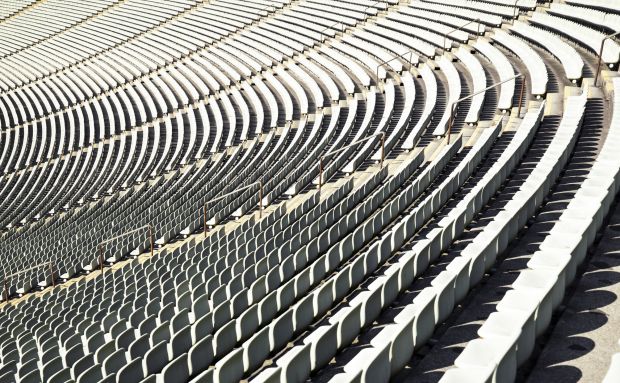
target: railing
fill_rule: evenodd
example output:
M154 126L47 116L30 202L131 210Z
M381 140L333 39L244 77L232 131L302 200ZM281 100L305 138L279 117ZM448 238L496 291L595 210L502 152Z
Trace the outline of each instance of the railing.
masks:
M477 26L476 31L478 35L480 34L480 30L481 22L479 18L477 18L466 23L447 32L443 34L443 44L441 49L446 52L446 45L447 37L451 34L457 31L462 30L467 26L474 23L477 23Z
M103 274L105 261L104 254L104 245L111 242L129 235L143 230L148 228L148 236L150 243L150 254L152 258L154 251L154 246L153 229L150 224L138 228L133 230L128 231L121 234L112 238L105 240L98 245L99 251L99 259L100 269Z
M262 202L263 196L263 184L262 180L253 183L244 187L236 189L230 192L225 194L209 200L204 203L203 208L203 214L204 234L205 238L207 234L207 208L208 204L221 200L229 196L237 194L242 191L247 190L257 185L259 186L259 217L263 218L262 217L263 206Z
M329 152L325 154L319 158L319 173L318 188L320 193L322 187L323 179L324 162L325 158L333 156L359 144L367 141L378 136L381 136L381 154L380 167L383 168L384 161L385 157L385 132L379 132L364 138L358 140L353 142L348 145L338 149Z
M520 73L510 78L496 83L491 85L484 89L459 99L452 103L448 123L448 127L446 132L447 138L447 144L450 144L450 136L454 120L456 108L459 103L463 101L474 97L479 94L483 93L491 89L520 77L522 78L522 84L521 82L520 92L518 112L518 116L520 116L521 112L523 95L524 91L524 87L527 80L527 76Z
M368 6L363 10L364 15L364 19L365 21L368 17L367 11L371 8L374 8L377 4L384 3L384 1L376 1L376 2Z
M412 60L413 50L409 50L409 51L403 53L399 55L388 60L386 60L382 62L378 65L377 66L375 76L376 84L378 87L379 79L379 69L384 66L395 60L402 58L409 53L409 57L408 62L410 69L412 64L411 65Z
M330 26L325 28L319 32L320 34L320 39L319 43L323 43L324 41L324 33L325 31L333 29L333 27L334 27L340 24L341 26L341 33L345 34L344 33L345 29L345 24L341 22L337 22Z
M620 34L620 31L619 31L612 34L605 36L601 42L600 50L599 50L597 66L594 82L594 86L597 86L599 75L601 70L602 58L603 51L605 42L610 39Z
M53 267L53 262L50 261L37 265L31 267L9 275L4 277L4 284L3 282L4 290L4 297L6 302L10 301L9 300L9 294L8 283L10 279L14 277L30 271L38 269L45 266L49 266L49 270L51 279L52 287L55 287L55 281Z
M518 6L518 2L521 0L516 0L513 7L514 7L513 18L513 19L517 19L518 13L519 15L520 10Z

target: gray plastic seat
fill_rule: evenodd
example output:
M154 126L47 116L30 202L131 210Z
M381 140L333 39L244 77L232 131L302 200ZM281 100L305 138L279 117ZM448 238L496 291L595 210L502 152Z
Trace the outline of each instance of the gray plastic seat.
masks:
M94 359L94 354L91 353L84 356L80 359L76 361L75 362L72 367L73 377L75 378L79 377L82 373L89 369L93 365L95 364Z
M38 383L43 382L43 380L41 376L41 372L38 370L34 370L19 379L20 383L22 382L27 383Z
M184 353L188 352L192 345L192 336L191 331L192 329L190 325L187 326L178 331L173 337L169 345L171 354L173 358L175 358Z
M65 355L65 364L68 366L73 366L73 364L79 360L84 357L84 349L82 344L78 344L68 349Z
M98 363L103 363L104 360L110 355L116 351L116 345L114 340L111 341L106 343L95 351L95 361Z
M78 376L76 382L79 383L93 383L100 382L103 378L102 367L100 364L96 364L84 371L82 374Z
M150 335L150 342L153 346L162 342L166 342L170 341L171 336L170 331L170 324L166 321L161 324L154 329L152 331Z
M116 336L116 347L120 349L121 348L128 349L131 344L135 339L135 332L133 328L129 328L131 329L127 329L121 333Z
M52 376L47 382L50 383L67 383L74 382L71 373L71 369L68 368L64 368Z
M138 357L143 357L150 348L149 339L149 334L145 334L135 340L129 347L129 351L132 358L134 359Z
M99 348L105 344L105 336L103 332L99 331L89 337L87 341L87 345L89 352L96 352Z
M59 356L54 359L46 363L43 367L43 377L45 381L47 381L55 374L63 369L63 365L62 358Z
M102 362L104 370L107 375L114 374L116 373L127 364L126 352L124 349L120 349L111 354Z
M190 369L190 374L194 375L206 369L210 365L213 358L213 339L211 335L208 335L193 346L188 353L188 357Z
M167 350L167 342L160 342L159 344L153 347L145 354L143 362L144 371L145 371L147 375L157 373L166 365L169 361Z
M20 378L24 377L25 376L31 372L35 370L38 370L38 365L37 360L29 360L20 367L18 373L17 373Z
M183 309L178 313L171 319L170 324L172 331L176 333L176 332L189 325L189 313L188 309Z
M184 383L188 381L189 377L187 354L182 354L171 362L164 368L162 372L163 380L166 383Z
M136 358L120 369L116 375L116 383L134 382L138 382L144 378L144 374L142 366L142 358Z

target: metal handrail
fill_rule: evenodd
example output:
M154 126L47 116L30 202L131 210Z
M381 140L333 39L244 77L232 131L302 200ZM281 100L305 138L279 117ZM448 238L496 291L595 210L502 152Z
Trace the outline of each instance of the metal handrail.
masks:
M365 21L368 17L368 14L365 12L371 8L374 8L376 4L383 3L383 1L379 0L381 1L376 1L376 2L368 6L364 9L362 13L364 13L364 19Z
M480 33L481 20L478 18L475 19L470 21L443 34L443 44L441 48L444 51L446 51L446 44L447 36L457 31L462 30L467 26L473 23L477 23L478 24L476 30L477 34L481 34Z
M385 132L379 132L374 134L358 140L351 143L341 148L330 151L319 158L319 177L318 188L320 192L322 186L323 178L324 162L325 158L333 156L359 144L367 141L378 136L381 136L381 151L380 168L383 168L385 156Z
M513 6L513 19L516 19L519 12L518 4L519 0L515 0L515 2Z
M379 79L379 69L382 67L395 60L403 57L408 54L409 54L409 58L408 63L410 68L412 64L412 60L413 50L410 50L388 60L386 60L377 65L376 71L375 76L376 74L376 83L378 87Z
M100 256L99 255L100 265L100 270L103 274L104 268L104 245L118 239L125 237L129 235L148 228L148 235L150 242L150 254L152 258L154 252L154 248L153 227L149 224L138 228L128 231L116 236L109 239L103 241L98 245Z
M221 200L231 195L235 195L242 191L247 190L259 184L259 217L263 218L262 217L263 206L262 202L263 196L263 184L262 180L255 182L244 187L239 188L225 194L206 201L203 205L203 214L204 234L205 238L207 234L207 208L208 204Z
M323 35L324 37L324 32L331 29L339 24L342 26L341 31L343 34L345 29L345 24L339 21L330 26L325 28L319 32L320 34L320 39L319 43L323 43L324 42Z
M53 268L54 263L51 261L36 265L15 273L7 275L3 277L3 281L5 300L7 303L9 300L8 281L12 278L19 275L45 266L49 266L50 274L52 285L52 287L55 287L55 282Z
M458 104L463 101L474 97L489 90L505 83L516 79L517 78L522 77L522 83L520 89L519 105L518 112L519 117L521 113L522 102L524 89L524 87L528 77L524 74L520 73L510 78L499 82L498 82L487 87L479 91L469 95L461 98L453 102L450 109L450 113L448 123L448 128L446 132L447 138L447 144L450 144L450 136L452 128L454 121L455 111Z
M601 44L598 57L597 68L595 77L594 82L594 86L597 86L599 75L601 70L602 56L604 48L604 45L606 41L620 34L620 31L615 32L615 33L605 36L601 42Z

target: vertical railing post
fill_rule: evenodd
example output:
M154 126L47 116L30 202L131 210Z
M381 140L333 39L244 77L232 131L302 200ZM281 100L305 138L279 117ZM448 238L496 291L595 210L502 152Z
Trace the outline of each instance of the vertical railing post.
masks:
M335 27L340 24L341 26L341 32L344 36L345 27L344 23L340 22L337 22L332 25L328 27L325 28L319 32L320 34L320 39L319 44L323 43L325 39L324 38L325 33L324 32Z
M49 266L50 275L51 279L52 287L55 288L55 281L53 269L53 263L51 262L50 261Z
M519 12L518 2L521 0L516 0L514 4L514 10L513 19L517 20Z
M8 304L9 298L9 293L7 280L5 278L4 283L4 288L5 302L7 302Z
M320 193L322 185L323 173L323 156L321 156L319 160L319 180L318 187L319 193Z
M523 75L521 79L522 81L520 89L519 104L518 110L518 114L519 115L517 115L520 119L523 100L524 91L525 85L527 81L527 75L523 74Z
M99 247L100 257L99 255L100 265L100 270L103 275L104 269L104 260L103 247L101 244Z
M478 24L477 31L479 35L480 22L481 24L480 18L479 18L472 20L450 31L449 31L443 35L443 44L441 48L445 53L446 49L446 43L448 35L452 34L454 32L461 30L467 26L473 23L477 23Z
M383 1L377 1L371 5L367 6L364 10L363 12L364 14L364 21L366 21L369 16L366 11L371 8L374 8L374 6L382 2ZM378 12L377 10L377 14L378 16Z
M377 136L381 136L381 154L380 165L382 169L385 158L385 142L386 132L377 132L366 137L355 141L345 146L335 150L329 151L319 158L319 174L318 183L319 187L318 189L320 194L323 182L324 164L324 159L338 153L340 153L345 150L367 141L372 140L372 142L376 142L374 140Z
M447 145L451 144L450 143L452 126L454 121L454 116L457 104L457 101L450 106L450 113L448 121L447 138Z
M598 79L601 68L602 54L604 46L606 39L603 39L601 43L601 47L600 48L598 57L597 64L596 72L594 82L594 86L598 86Z
M237 194L237 197L240 196L236 193L244 192L255 187L259 183L261 197L259 202L260 214L262 218L262 204L263 184L262 180L260 181L254 182L244 187L236 189L230 192L212 199L210 199L203 203L202 208L203 213L204 235L206 238L207 234L207 205L211 204L221 200L226 197L233 195Z
M259 182L259 218L262 218L263 206L262 199L263 201L263 183L261 179Z
M481 94L491 89L520 77L524 79L524 80L528 77L520 73L510 78L496 83L495 83L479 91L469 95L461 98L453 102L450 108L450 112L446 131L447 139L447 144L450 144L450 137L452 129L454 122L456 112L456 108L458 104L463 101L471 98L479 94ZM521 94L519 104L519 115L521 110L521 105L523 97L524 87L524 82L521 85Z
M203 214L204 232L204 236L206 239L207 233L207 208L206 204L204 205L203 206Z
M594 82L594 86L598 86L598 79L600 74L602 62L602 56L604 48L605 43L607 40L612 38L620 34L620 31L619 31L612 34L605 36L601 42L601 44L598 56L596 72Z
M384 165L385 155L385 132L381 132L381 151L380 168L382 169Z
M383 61L377 65L375 75L376 86L378 87L379 81L379 70L381 67L386 66L391 62L398 59L406 59L405 55L409 54L409 58L408 62L410 71L412 64L413 50L409 50L399 55L388 60ZM389 69L385 71L388 73Z
M152 226L149 224L148 228L150 244L150 256L153 257L154 253L154 235Z

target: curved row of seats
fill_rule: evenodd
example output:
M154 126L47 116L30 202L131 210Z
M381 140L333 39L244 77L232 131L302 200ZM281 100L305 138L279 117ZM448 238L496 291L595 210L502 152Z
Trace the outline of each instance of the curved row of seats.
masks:
M141 173L134 169L132 173L128 173L131 175L128 182L126 179L122 186L130 185L132 179L136 179L138 181L145 179L145 175L154 174L158 174L157 169L162 169L164 166L158 166L154 168L157 170L151 170L152 168L148 166L154 166L157 164L153 159L157 156L153 153L149 158L145 165L147 165ZM140 154L139 158L142 158L147 155L144 149L149 146L148 141L144 144L138 149L133 146L135 141L132 141L132 145L129 150L129 154L139 152ZM181 157L182 153L178 153L178 150L174 152L174 145L173 148L168 148L164 145L160 146L164 146L161 151L158 155L164 154L164 158L166 153L175 152L179 154L178 156L175 156L172 158L177 160ZM298 90L296 93L299 97L297 98L303 101L300 105L301 108L300 111L302 114L307 113L306 108L302 105L306 97L304 92ZM22 173L21 176L22 184L19 186L22 186L22 190L26 190L30 191L34 189L30 188L31 184L23 184L25 177L26 173ZM49 212L53 212L59 208L48 208L50 209L44 207L43 214L39 213L35 215L34 213L30 216L40 217L44 214L46 214ZM392 142L396 141L396 140L401 132L397 130L395 131L397 134L392 135L388 141L388 147L392 145ZM87 200L89 196L78 195L73 201L77 200L82 201ZM167 145L171 145L168 140L162 140L158 138L157 133L154 138L155 142L162 141ZM71 275L76 268L71 268L68 273L64 272L64 267L60 270L62 274L66 274ZM124 174L131 169L131 165L125 165L125 167L120 174ZM63 200L62 207L70 207L72 203L68 203ZM292 107L289 107L289 112L287 112L288 115L288 119L292 118ZM110 187L109 185L104 185L107 186L106 191L111 191L115 190L114 186ZM121 147L124 142L122 138L129 137L128 133L121 136ZM284 97L284 87L281 87L279 94L280 96ZM91 193L93 190L95 195L100 195L102 191L97 191L93 189L90 189ZM360 130L358 133L358 137L363 135L367 130ZM407 119L405 118L409 115L405 115L400 124L402 126ZM314 91L315 98L322 96L316 91ZM313 131L316 131L316 127L321 126L318 122L314 124L315 128ZM82 170L81 174L85 175L88 174L93 174ZM314 104L322 104L324 101L319 100ZM174 166L168 165L165 168L167 169L174 168ZM223 134L220 133L216 133L216 139ZM25 284L25 290L27 290L29 285L34 285L32 284ZM55 202L55 200L47 201L48 202L52 202L47 205L48 206ZM286 72L280 72L280 75L286 76ZM191 154L187 153L182 157L187 157ZM169 234L165 233L162 237L170 236ZM167 127L170 127L170 123L166 122ZM204 136L203 139L203 143L200 147L204 147ZM65 162L65 167L64 169L66 173L67 166ZM228 134L233 132L232 127ZM239 108L244 105L237 104ZM277 80L273 79L272 80L275 84ZM154 124L153 127L155 129L158 127ZM66 188L60 188L57 190L63 190ZM302 128L297 131L302 132ZM232 138L227 141L232 142ZM177 144L176 147L177 148L181 145ZM22 218L22 222L27 219ZM360 72L364 69L361 69L357 72ZM192 136L192 132L190 132L189 135ZM75 165L72 169L75 171ZM13 190L19 190L17 187ZM384 128L381 126L379 130ZM369 117L372 114L368 113ZM160 160L160 164L164 165L163 164ZM31 177L30 180L31 180L35 177ZM242 138L244 135L242 131ZM13 181L16 179L14 178L11 180ZM217 114L216 117L216 123L217 121ZM302 72L302 75L306 72ZM407 87L411 89L411 86ZM409 107L411 104L409 101ZM132 135L136 135L133 132ZM111 154L111 151L107 152ZM139 163L143 161L137 161ZM228 122L230 123L231 118ZM65 186L63 185L57 185L60 186ZM334 88L332 84L332 89ZM247 121L245 123L247 126ZM115 179L111 177L110 179ZM282 189L285 185L281 187ZM192 226L191 224L187 226ZM370 109L369 112L372 112ZM148 130L145 131L148 133ZM178 113L176 116L178 117ZM86 155L88 155L88 151ZM45 234L46 236L49 234ZM90 246L94 246L94 244ZM268 79L269 81L269 76ZM191 146L190 149L191 151ZM310 161L305 161L308 162Z
M363 44L359 43L355 43L358 45L353 45L357 51L358 52L368 52L369 58L373 54L381 52L376 48L371 46L367 43ZM43 371L44 376L48 376L45 374L48 374L59 366L63 366L63 363L68 363L65 361L61 361L59 365L59 363L57 359L52 358L48 363L47 359L46 358L45 365L49 367L43 369L44 373ZM111 210L118 210L119 212L118 214L111 218L114 219L119 219L115 217L120 217L123 211L127 211L127 208L123 209L120 208L120 202L121 198L119 198L109 202L108 203L112 202ZM290 82L288 82L286 86L287 90L294 94L301 95L301 92L305 92L305 90L301 90L295 91L294 89L294 85ZM305 108L303 103L299 103L299 99L295 100L295 107L298 108L300 114L304 114ZM385 122L380 122L376 126L386 126L389 121L388 116L394 113L392 112L386 112L388 113L384 113L386 117L383 117ZM169 188L170 184L171 184L172 180L166 180L168 181L160 180L158 183L162 186L162 190L164 188ZM94 351L99 349L100 347L99 346L93 338L92 342L90 344L89 349L91 349ZM358 71L358 73L364 72L368 73L372 73L373 72L373 68L364 69L362 65ZM140 192L146 193L147 191L148 190L152 192L152 190L147 189L146 185L139 187ZM398 121L402 121L398 124L400 125L405 125L407 118L408 115L405 115L405 117L403 117ZM406 103L408 106L408 108L411 108L412 102L414 99L414 94L411 94L410 99L411 100ZM314 92L311 91L307 93L315 95L315 101L319 99L318 93L315 88ZM365 114L369 115L367 116L372 116L375 110L374 106L373 108L369 108L369 112ZM103 355L104 355L102 351L99 351L97 360L101 359L102 362L103 360ZM278 72L278 75L285 77L289 74L286 72L280 71L282 72ZM148 362L142 363L146 366L150 365L151 363L151 356L148 357ZM413 90L415 88L411 86L411 83L409 83L408 88L406 88L410 90L404 90L407 92L411 92L412 88ZM326 57L324 56L328 63L331 62L328 60L333 60L333 57L329 56ZM132 206L134 209L138 207L135 205L135 201L139 199L137 198L132 198L134 206ZM350 51L347 52L346 49L341 51L341 55L344 54L350 54ZM369 125L367 128L363 128L361 137L362 136L363 136L364 131L365 133L370 127ZM285 133L287 134L282 134L282 137L291 136L292 136L292 133ZM241 156L238 154L235 156L230 156L231 160L232 160ZM179 206L175 206L172 211L178 212ZM23 371L25 376L29 374L27 373L34 374L33 372L29 372L25 370ZM382 52L378 57L377 61L381 59L381 57L385 57ZM160 186L156 183L148 186L155 187ZM299 73L292 73L295 75L299 76L303 76L303 74ZM304 129L299 127L295 127L297 128L299 132L303 131ZM69 346L69 344L62 343L64 348L63 349L67 348L65 346ZM296 142L300 139L295 139L294 137L298 137L297 133L293 138ZM189 178L189 175L181 175L181 177ZM30 239L28 235L23 237L27 240ZM87 214L86 210L88 209L83 209L84 211L83 215ZM83 222L85 221L76 221L74 222L78 222L81 224L85 223ZM357 85L358 89L363 89L363 87L362 86L358 86ZM319 119L319 123L314 125L316 126L320 126L320 121ZM46 232L41 233L47 236L48 236L47 232ZM382 100L382 105L385 105L385 101ZM265 144L265 146L270 143L269 142L268 140ZM228 179L224 178L223 181L229 181ZM116 356L120 355L117 353L111 353L116 355ZM188 189L182 190L187 193ZM394 52L391 57L394 57L395 53L396 52ZM390 103L393 103L395 101L390 100ZM397 63L395 62L391 65L396 65ZM315 121L317 121L317 116L315 116ZM212 210L215 211L222 210L220 209L216 210L216 209ZM81 367L85 364L81 363L80 365ZM398 140L395 138L393 138L394 141ZM147 367L147 372L148 370L151 367ZM397 70L401 70L400 68L396 68ZM406 80L406 79L403 81L412 81L410 80ZM390 84L389 80L386 84ZM398 135L396 135L392 137L398 137ZM387 108L391 105L386 105ZM107 370L103 369L104 373ZM334 112L334 110L332 110L332 115ZM319 105L316 102L315 105ZM456 148L456 145L454 145L454 148ZM260 152L256 154L260 155ZM79 240L83 241L83 238ZM54 355L53 353L49 356ZM355 65L359 65L361 64L357 64ZM291 115L293 114L291 111ZM274 140L275 142L275 138L274 136ZM343 143L345 142L347 141L343 141ZM181 184L180 182L179 180L179 184ZM93 265L91 265L92 269ZM145 354L145 358L147 357ZM18 371L18 375L20 375ZM369 122L367 123L370 123L370 119ZM346 159L346 157L343 158ZM198 169L197 172L199 172ZM194 191L196 191L195 188ZM80 328L82 328L81 325ZM74 377L77 378L77 376ZM335 64L330 64L333 65ZM368 76L371 77L373 76ZM383 127L381 128L384 129ZM281 142L283 141L278 141ZM365 208L368 209L370 208ZM20 350L21 352L21 347ZM108 363L109 364L112 362ZM63 376L65 375L60 375Z
M35 64L2 76L0 165L5 172L0 192L0 226L7 228L0 247L8 299L89 272L93 275L4 306L0 314L0 381L97 382L165 382L304 381L310 378L339 381L387 381L399 372L491 267L540 204L569 159L581 125L589 92L580 85L592 57L575 64L576 44L591 49L601 33L553 7L546 16L538 9L506 29L496 28L515 16L515 11L535 9L533 2L520 0L516 9L506 1L393 2L314 0L288 2L223 0L158 3L131 0L108 5L94 16L74 15L67 25L8 53L6 66L30 56ZM616 192L602 168L618 164L607 152L614 149L611 131L589 176L545 241L552 256L538 255L504 299L527 315L494 316L443 377L446 381L511 380L561 300L567 281L599 228ZM555 83L568 86L561 123L513 197L453 260L442 257L509 182L536 146L539 123L553 102L544 103ZM128 262L119 271L93 272L150 248L149 224L160 252ZM73 47L46 64L38 63L59 42ZM527 75L523 105L514 78L516 74ZM24 26L47 6L43 2L22 16ZM44 267L9 277L16 271L52 261L53 275ZM379 134L385 134L386 166L380 166ZM84 39L103 29L97 44L89 48ZM452 116L454 102L475 92L479 95L460 105ZM569 245L575 247L575 262L559 253ZM615 66L612 43L604 62ZM536 300L523 300L521 290L538 294ZM575 243L555 243L569 232ZM464 31L444 33L475 19ZM570 41L561 40L549 31L565 33ZM587 204L592 214L573 209ZM549 64L546 49L559 61ZM127 15L119 30L109 29ZM485 89L498 81L506 81L496 89ZM324 156L322 179L317 165ZM372 135L364 144L348 145ZM172 251L169 242L181 241Z

